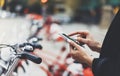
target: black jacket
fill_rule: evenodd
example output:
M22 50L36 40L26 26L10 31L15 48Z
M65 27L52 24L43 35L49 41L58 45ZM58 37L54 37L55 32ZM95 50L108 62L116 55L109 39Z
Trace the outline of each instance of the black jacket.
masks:
M102 48L101 51L100 56L99 58L95 58L93 61L92 68L94 75L95 76L120 76L120 9L114 18L110 26L103 42Z

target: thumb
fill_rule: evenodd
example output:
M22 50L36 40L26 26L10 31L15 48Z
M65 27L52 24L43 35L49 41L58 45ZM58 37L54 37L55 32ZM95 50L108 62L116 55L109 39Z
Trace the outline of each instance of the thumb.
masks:
M77 44L73 41L71 41L69 42L70 46L70 49L74 49L75 48L79 50L83 49L82 48L81 46Z

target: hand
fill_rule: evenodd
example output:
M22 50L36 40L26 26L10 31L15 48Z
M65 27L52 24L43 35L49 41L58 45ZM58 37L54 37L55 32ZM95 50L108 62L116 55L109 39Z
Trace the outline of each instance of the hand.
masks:
M85 63L89 65L90 66L92 66L93 58L86 53L85 49L74 42L72 41L68 42L70 43L70 53L73 58L74 59L82 63Z
M97 41L95 41L95 40L91 34L90 35L89 31L78 31L80 32L75 32L68 35L70 36L77 35L77 41L81 43L81 42L87 44L91 50L95 51L100 52L101 48L102 45Z

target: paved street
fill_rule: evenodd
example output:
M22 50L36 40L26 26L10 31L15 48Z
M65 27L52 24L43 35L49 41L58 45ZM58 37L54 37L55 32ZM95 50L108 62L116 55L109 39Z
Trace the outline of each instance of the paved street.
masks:
M0 44L4 43L7 44L14 44L19 42L23 42L28 38L29 34L29 21L27 19L21 18L13 18L11 19L0 19ZM101 42L103 41L106 31L106 29L103 29L105 30L99 28L99 27L95 25L91 25L80 23L69 23L71 24L66 24L62 25L63 31L67 34L74 31L83 30L88 30L92 33L96 40L100 41ZM41 56L43 55L48 56L48 58L56 59L55 58L54 55L55 55L57 55L60 51L59 52L61 45L61 43L54 43L50 41L50 42L44 40L42 41L41 42L41 43L43 47L44 52L38 52ZM23 72L20 67L19 69L19 76L46 76L45 72L43 72L40 68L41 65L46 66L42 63L38 65L29 61L30 65L28 66L23 62L24 67L27 69L25 74L24 72L23 74ZM86 45L86 49L88 49L88 53L95 57L98 57L99 55L98 53L92 52L91 51ZM67 52L69 52L68 48L67 47ZM54 54L53 56L52 54L53 54Z

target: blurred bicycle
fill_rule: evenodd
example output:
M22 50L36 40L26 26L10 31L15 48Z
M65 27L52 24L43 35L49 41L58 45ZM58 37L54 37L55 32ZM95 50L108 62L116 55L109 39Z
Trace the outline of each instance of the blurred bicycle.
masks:
M24 42L24 43L12 45L2 44L0 44L0 75L3 76L15 76L15 75L14 71L18 64L21 60L22 59L26 59L30 60L35 63L38 64L40 64L42 60L41 58L32 54L35 48L40 48L41 50L41 45L36 45L38 44L28 42Z

